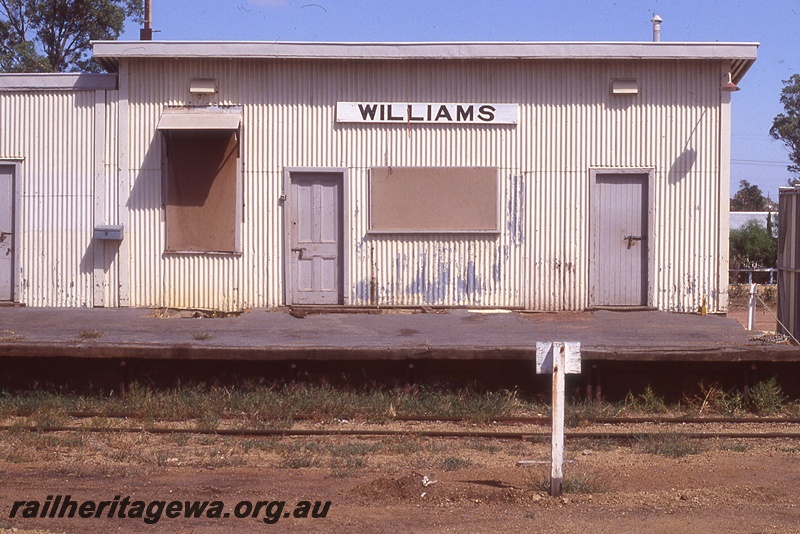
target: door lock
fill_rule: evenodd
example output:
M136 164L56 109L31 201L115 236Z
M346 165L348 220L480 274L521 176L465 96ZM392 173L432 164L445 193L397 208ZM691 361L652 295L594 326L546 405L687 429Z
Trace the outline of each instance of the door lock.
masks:
M303 254L306 250L305 248L292 248L291 251L294 252L299 252L298 258L299 260L303 260L304 259Z
M627 248L631 249L633 242L634 241L642 241L647 238L645 237L647 236L640 236L628 235L623 238L623 239L628 241Z

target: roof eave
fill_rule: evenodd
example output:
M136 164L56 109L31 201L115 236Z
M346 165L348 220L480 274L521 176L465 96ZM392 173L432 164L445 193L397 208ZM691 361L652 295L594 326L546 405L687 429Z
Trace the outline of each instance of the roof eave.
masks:
M432 42L410 43L342 43L207 41L97 41L92 43L96 60L109 71L116 70L118 61L125 58L171 58L194 59L223 58L262 59L395 60L426 60L575 59L634 59L638 60L701 59L709 60L726 59L739 64L735 75L742 76L757 57L758 43L590 42Z

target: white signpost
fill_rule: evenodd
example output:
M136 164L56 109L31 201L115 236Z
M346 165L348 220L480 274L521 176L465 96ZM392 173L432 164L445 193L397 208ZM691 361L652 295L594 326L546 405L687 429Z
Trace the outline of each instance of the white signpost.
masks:
M562 494L563 474L565 401L565 374L581 374L580 342L537 342L536 349L536 368L537 374L552 374L552 416L551 477L550 492L552 496L557 497Z

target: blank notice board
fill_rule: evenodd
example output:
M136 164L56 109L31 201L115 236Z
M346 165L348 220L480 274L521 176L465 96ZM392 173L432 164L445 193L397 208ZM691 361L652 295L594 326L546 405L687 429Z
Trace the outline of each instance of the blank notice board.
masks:
M376 167L371 169L370 178L371 217L370 232L382 233L499 233L499 199L498 170L492 167Z

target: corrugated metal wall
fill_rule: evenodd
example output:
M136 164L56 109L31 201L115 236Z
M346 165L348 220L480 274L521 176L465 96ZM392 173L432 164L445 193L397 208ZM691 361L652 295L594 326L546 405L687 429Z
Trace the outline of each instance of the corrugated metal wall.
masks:
M542 310L579 310L588 306L589 175L592 168L644 168L653 170L651 254L651 305L669 311L693 311L705 296L711 311L719 310L721 288L716 285L727 265L719 265L721 101L719 86L722 62L676 61L436 61L300 61L130 60L129 112L130 156L130 305L165 306L232 309L284 305L284 273L282 207L283 173L285 167L337 167L349 169L348 230L344 245L351 269L345 274L346 304L521 307ZM165 255L160 176L161 139L155 130L163 105L187 105L190 78L215 78L219 86L218 104L243 106L244 203L241 256ZM368 169L373 166L492 166L500 169L503 227L499 236L380 236L368 234ZM335 123L336 101L463 102L519 102L520 122L517 126L367 125ZM615 78L637 78L641 92L634 96L610 95L609 82Z
M783 326L780 331L790 334L796 338L800 338L800 186L793 189L781 188L779 192L779 217L778 224L779 228L778 243L778 320Z
M103 139L95 140L96 91L44 90L0 92L0 158L22 159L18 180L20 227L15 229L20 253L17 265L19 272L19 293L14 300L33 306L91 306L95 304L93 294L95 251L92 241L95 207L96 143L107 143L105 180L112 195L108 197L107 209L113 214L118 209L114 185L117 180L116 149L108 140L116 135L112 105ZM117 297L111 296L108 301L113 305ZM100 105L99 112L105 114L106 108Z

